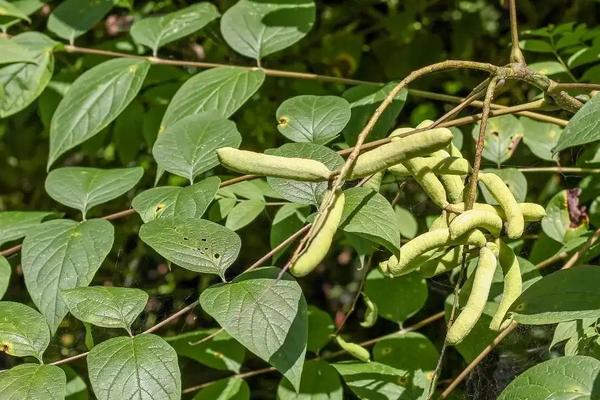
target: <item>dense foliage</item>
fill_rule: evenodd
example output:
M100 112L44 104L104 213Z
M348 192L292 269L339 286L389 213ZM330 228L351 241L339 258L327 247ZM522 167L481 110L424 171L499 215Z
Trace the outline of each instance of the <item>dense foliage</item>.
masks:
M599 292L600 174L600 84L599 1L523 0L403 1L223 0L214 2L106 0L0 0L0 387L0 399L343 399L600 399L600 296Z

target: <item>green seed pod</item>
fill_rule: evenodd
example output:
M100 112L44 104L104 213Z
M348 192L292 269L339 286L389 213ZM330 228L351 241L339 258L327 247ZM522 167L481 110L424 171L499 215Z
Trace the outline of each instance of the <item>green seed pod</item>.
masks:
M365 348L357 344L345 341L340 335L336 336L336 341L341 348L352 356L363 362L370 362L370 355L369 351Z
M495 271L497 265L497 261L491 246L486 245L480 249L479 261L474 273L475 273L473 283L469 297L465 306L449 329L446 336L446 342L451 345L459 344L470 332L482 314L489 294Z
M303 181L315 182L328 181L332 173L324 164L318 161L310 159L285 157L270 155L249 151L241 150L229 147L224 147L217 150L217 154L220 162L227 168L240 173L264 176L268 176Z
M365 312L364 319L360 324L362 327L367 328L372 327L376 323L378 316L378 308L376 304L371 300L363 292L363 298L367 307Z
M451 213L449 213L444 210L443 209L441 215L434 220L429 228L429 231L436 230L434 229L439 229L448 228L449 223L454 219L456 215Z
M526 222L532 222L539 221L545 217L546 213L544 207L534 203L518 203L518 207L523 214L524 220ZM503 210L500 206L481 203L476 203L473 205L473 209L478 210L482 210L496 213L502 220L506 220L506 216ZM452 206L458 211L464 211L464 203L457 203Z
M432 156L430 157L416 157L422 165L428 167L437 175L467 175L472 170L467 159L456 157L450 157ZM411 176L411 172L401 163L388 168L391 173L400 178Z
M370 177L364 184L363 187L371 188L372 189L377 192L379 192L384 173L383 171L380 171L371 176Z
M453 157L461 158L463 157L461 151L452 143L450 143L449 150L450 155Z
M522 236L524 229L524 216L519 206L512 193L500 177L492 173L480 173L479 176L480 181L484 184L490 193L492 194L503 210L506 216L506 232L508 237L512 239L516 239Z
M349 179L356 179L371 175L379 171L382 171L394 165L411 158L428 154L445 146L452 140L452 134L447 128L437 128L405 137L399 138L360 155L357 159Z
M379 266L382 273L387 276L394 277L405 275L410 273L414 271L420 267L424 262L428 261L431 257L435 255L437 248L419 255L404 265L400 269L399 266L398 259L394 254L387 260L380 262Z
M426 128L432 125L434 121L432 120L427 119L422 121L416 126L416 129L419 129Z
M460 176L445 174L444 173L440 174L434 167L434 172L440 175L440 180L446 191L448 200L452 203L462 202L463 198L463 195L465 188L463 180ZM441 158L442 163L446 160L450 160L450 154L444 150L440 150L432 154L435 157Z
M473 230L468 232L454 240L452 240L447 244L452 245L460 245L458 244L474 246L479 248L485 246L487 242L485 235L478 229Z
M493 330L498 331L503 329L510 321L504 321L507 312L516 299L521 295L522 289L522 278L518 258L510 247L502 241L500 241L498 260L503 271L504 279L504 283L502 297L496 312L493 317L489 327Z
M472 209L464 212L453 219L449 226L450 235L453 239L465 234L466 232L476 228L482 228L486 230L495 237L499 237L502 229L503 223L502 219L495 213L482 210L476 210Z
M444 255L428 260L419 267L418 271L424 278L431 278L449 271L461 265L462 261L463 251L464 246L457 246L448 250Z
M414 178L434 204L441 208L445 208L449 204L447 198L445 189L443 185L436 175L432 172L433 171L422 163L422 158L415 158L407 160L403 163L414 177Z
M327 210L328 214L325 219L321 227L312 239L304 251L291 266L289 270L291 274L297 277L305 276L317 267L326 255L330 248L335 234L340 223L344 207L345 199L344 193L340 191L336 195L332 206Z

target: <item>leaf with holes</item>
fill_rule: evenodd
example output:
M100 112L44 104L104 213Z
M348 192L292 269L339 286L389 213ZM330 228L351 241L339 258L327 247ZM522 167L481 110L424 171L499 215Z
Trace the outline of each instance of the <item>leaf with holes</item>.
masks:
M54 214L50 212L34 211L7 211L5 212L0 212L0 245L22 238L30 231L39 225L43 219Z
M546 207L546 215L542 220L541 224L543 232L549 237L557 242L565 244L572 238L579 236L587 231L587 220L583 214L580 219L576 219L575 215L571 216L570 211L569 197L576 199L577 195L569 192L569 190L563 190L552 197Z
M241 245L240 237L236 233L225 227L207 220L194 218L169 217L154 220L143 225L140 230L139 235L141 239L168 260L184 268L197 272L216 274L223 278L226 270L236 259L239 253Z
M31 364L27 363L14 367L9 370L0 373L0 391L3 399L21 399L28 400L32 399L59 400L64 400L66 395L66 377L64 371L59 367L52 365Z
M348 122L351 116L350 105L345 99L334 96L319 96L305 95L291 98L283 102L277 110L276 116L279 123L277 127L280 133L290 140L297 142L310 142L318 144L326 144L335 138L341 132Z
M114 120L123 111L139 92L150 66L149 61L124 58L120 58L104 62L86 71L75 80L58 106L52 118L50 130L50 147L48 161L48 168L64 153L94 136Z
M65 290L62 291L62 296L71 314L80 320L97 326L109 328L125 328L129 333L133 322L144 309L148 300L148 294L142 290L133 288L113 287L107 287L97 286L95 287L82 287Z
M270 363L290 381L295 389L299 388L307 341L307 305L301 289L297 282L287 273L278 279L280 269L273 267L263 267L237 276L232 282L214 285L201 292L200 301L202 308L218 322L229 334L257 356Z
M599 128L600 120L600 96L593 96L590 100L586 102L582 108L570 119L568 123L559 139L557 144L553 151L555 153L568 148L600 140L600 132Z
M315 20L315 3L311 0L287 0L283 2L268 2L257 0L239 0L236 4L227 10L221 18L221 32L225 40L236 52L259 61L266 56L288 47L302 39L311 29Z
M297 392L286 378L282 378L277 389L277 399L284 400L310 400L314 399L327 400L343 400L343 390L340 378L335 368L323 361L317 360L305 361L299 388Z
M209 23L219 17L219 13L217 9L214 5L207 2L197 3L174 12L159 16L146 18L135 21L130 30L130 34L136 42L147 46L153 50L153 54L156 55L158 48L198 31L203 28Z
M327 182L305 182L281 178L267 177L267 181L274 191L287 200L297 203L304 204L320 204L321 199L327 188ZM332 171L338 169L343 165L344 161L342 157L334 151L324 146L311 143L288 143L276 149L269 149L264 152L267 154L285 157L295 157L313 159L321 162L327 166Z
M558 155L552 153L552 151L558 142L562 134L563 129L559 126L554 124L537 121L521 116L520 121L523 127L524 136L523 141L536 156L542 159L550 161L558 161Z
M107 340L97 345L92 349L87 357L87 363L90 381L95 395L100 400L133 399L133 398L159 400L179 400L181 396L181 381L177 355L173 348L160 337L152 334L142 334L132 337L118 337Z
M186 357L212 368L220 370L230 370L238 374L245 358L246 351L244 347L223 330L211 329L204 329L165 338L166 341L174 348L178 355Z
M392 207L385 197L369 188L359 187L344 190L345 196L345 204L340 227L345 232L351 233L385 247L392 253L398 253L400 250L400 237L399 220Z
M530 368L513 380L501 393L497 400L548 400L553 399L560 400L591 400L600 398L600 387L597 383L600 375L600 361L588 356L569 356L567 357L560 357L545 361Z
M238 147L241 142L241 136L233 122L213 112L207 112L188 116L171 125L159 135L153 147L152 153L160 168L172 173L187 178L192 184L195 177L219 164L216 150L222 147Z
M237 67L219 67L198 73L186 81L174 95L163 117L160 128L160 132L187 116L208 111L213 111L226 118L230 116L242 106L263 84L265 77L264 71L257 69L249 69Z
M57 43L41 33L35 32L27 32L18 35L11 39L14 43L27 49L35 54L31 62L20 62L9 64L0 68L0 118L5 118L22 110L32 103L44 90L52 77L54 69L54 57L52 51Z
M115 3L115 0L64 0L53 10L48 19L47 29L64 39L68 40L72 43L76 37L80 36L86 32L103 19L106 14L110 11Z
M193 185L184 187L168 186L158 187L147 190L137 195L132 202L132 206L140 216L144 222L148 222L158 218L176 216L188 218L200 218L204 213L213 199L218 190L221 180L217 177L209 177Z
M4 301L0 301L0 351L13 356L21 357L32 356L42 361L42 356L49 344L50 340L50 333L46 322L43 315L31 308L23 304L14 302Z
M22 255L22 267L26 285L29 293L34 303L46 318L51 331L55 332L68 310L61 293L63 289L67 289L89 285L92 279L112 247L114 238L114 228L107 220L94 219L81 222L69 220L56 220L43 223L34 231L29 234L23 242Z
M524 202L527 194L527 180L524 174L517 169L509 168L505 168L501 169L484 169L483 172L492 173L499 176L505 183L514 196L517 202ZM487 204L497 205L498 203L493 195L487 190L486 186L479 182L479 186Z
M111 169L105 169L81 167L65 167L51 171L47 176L45 183L46 192L55 200L69 207L80 210L84 217L92 207L109 201L124 194L135 186L141 178L144 172L142 167Z
M483 153L483 157L499 165L509 159L513 154L516 149L519 142L523 136L523 127L519 119L512 115L501 115L503 116L493 117L489 119L484 138L485 144ZM478 140L480 125L478 122L473 128L472 133L474 140Z

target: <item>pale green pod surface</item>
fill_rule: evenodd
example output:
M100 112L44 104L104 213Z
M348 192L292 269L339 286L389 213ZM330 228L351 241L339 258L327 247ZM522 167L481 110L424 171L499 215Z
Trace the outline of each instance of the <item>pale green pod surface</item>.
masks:
M364 183L363 187L371 188L372 189L377 192L379 192L382 180L384 175L384 171L380 171L369 177L369 179Z
M416 157L413 159L418 159L426 166L432 170L435 174L442 175L467 175L471 169L469 162L465 158L450 157L432 156L430 157ZM410 171L401 163L390 167L387 170L396 176L402 178L407 177L412 175Z
M415 158L404 161L404 164L414 177L414 178L434 204L441 208L445 208L448 204L446 191L442 183L429 167L425 165L422 158Z
M546 213L544 207L535 203L518 203L519 208L523 214L524 220L526 222L534 222L539 221L545 217ZM483 210L491 212L495 212L501 219L506 220L506 216L503 209L499 206L486 204L482 203L475 203L472 208L478 210ZM452 206L460 210L464 210L464 203L457 203Z
M398 178L404 178L408 177L412 175L410 171L401 163L388 167L388 171Z
M367 328L372 327L376 323L378 316L378 308L376 304L363 293L363 298L367 307L365 312L364 319L360 324L362 327Z
M237 149L229 147L225 147L217 150L218 157L221 164L234 171L245 174L276 177L295 180L314 182L328 181L332 173L324 164L316 160L299 158L277 156Z
M465 187L462 178L459 176L447 174L442 172L438 169L437 165L432 168L433 172L440 176L440 180L446 192L447 198L451 203L455 203L463 201L463 195ZM444 161L450 159L450 154L445 150L440 150L432 154L434 157L440 159L440 163L444 163Z
M426 119L422 121L416 126L416 129L419 129L428 127L433 124L434 121L432 120Z
M522 278L518 259L511 248L504 242L500 241L498 260L502 269L504 277L504 283L502 297L496 312L493 317L489 327L493 330L497 331L502 330L505 325L503 322L507 312L516 299L521 295L522 289Z
M420 266L418 270L421 275L426 278L430 278L441 274L460 266L462 260L463 250L464 246L459 245L452 248L440 257L434 258L427 261Z
M328 214L319 230L314 236L304 251L291 266L289 270L291 274L297 277L305 276L317 267L325 257L333 241L334 236L341 221L345 201L345 197L344 193L340 191L336 195L332 206L327 210Z
M398 262L394 264L391 258L388 262L387 267L390 274L394 276L405 274L417 268L420 265L414 265L413 262L419 257L430 251L448 244L450 238L449 229L437 229L422 234L414 238L403 245L400 250L400 256Z
M480 251L478 264L476 268L473 283L469 297L465 306L449 329L446 336L446 342L451 345L459 344L470 332L482 314L489 294L497 264L496 256L490 246L483 246Z
M408 274L416 270L424 263L428 261L431 257L436 255L436 249L428 251L413 258L410 262L403 264L399 264L397 256L392 255L385 263L385 267L387 271L388 276L396 277ZM402 261L402 255L401 258Z
M340 335L336 336L336 341L341 348L352 356L363 362L370 362L370 355L369 351L365 348L357 344L345 341Z
M478 229L474 229L461 236L454 240L450 241L449 245L459 245L457 244L468 245L478 247L484 247L487 242L485 235Z
M355 179L364 177L386 169L405 160L420 156L426 155L447 145L452 139L452 134L447 128L437 128L430 130L421 132L405 137L395 139L388 143L366 152L360 155L357 159L349 179Z
M463 156L460 150L452 143L450 143L449 148L449 152L452 157L455 157L462 158Z
M453 219L449 226L450 235L453 240L463 235L469 231L476 228L483 228L495 237L499 237L502 229L503 223L502 219L494 212L473 209L464 212Z
M500 177L492 173L480 173L479 176L480 181L484 184L490 193L492 194L503 210L506 216L506 232L508 237L512 239L516 239L522 236L524 229L524 216L514 196L505 183Z
M455 218L455 214L449 213L444 210L442 210L442 212L439 217L436 218L432 223L429 229L429 231L436 230L434 229L439 229L448 228L449 223Z

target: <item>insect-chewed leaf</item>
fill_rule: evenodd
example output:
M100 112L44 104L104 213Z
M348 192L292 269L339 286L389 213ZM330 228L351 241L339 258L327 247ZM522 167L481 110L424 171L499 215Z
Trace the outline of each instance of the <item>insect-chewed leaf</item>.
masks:
M25 305L20 303L5 301L0 301L0 350L7 354L19 357L33 356L40 360L50 341L50 334L47 323L44 318L40 313Z
M64 371L59 367L52 365L31 364L27 363L16 366L7 371L0 372L0 392L3 399L18 399L31 400L35 399L56 400L64 400L66 395L66 377Z
M212 286L204 290L200 297L200 305L210 315L233 337L255 354L272 365L288 379L296 390L299 388L306 349L307 333L307 305L300 286L288 273L278 280L280 269L273 267L264 267L240 275L231 282Z
M216 274L223 277L227 268L233 264L239 253L241 245L240 237L236 233L225 227L204 219L178 217L168 217L154 220L143 225L140 230L139 235L141 239L168 260L184 268L197 272Z
M520 140L523 136L523 128L518 118L512 115L504 115L495 117L489 119L485 134L485 145L483 153L483 157L499 165L509 159L515 151ZM473 137L477 138L479 134L479 123L477 123L472 130Z

